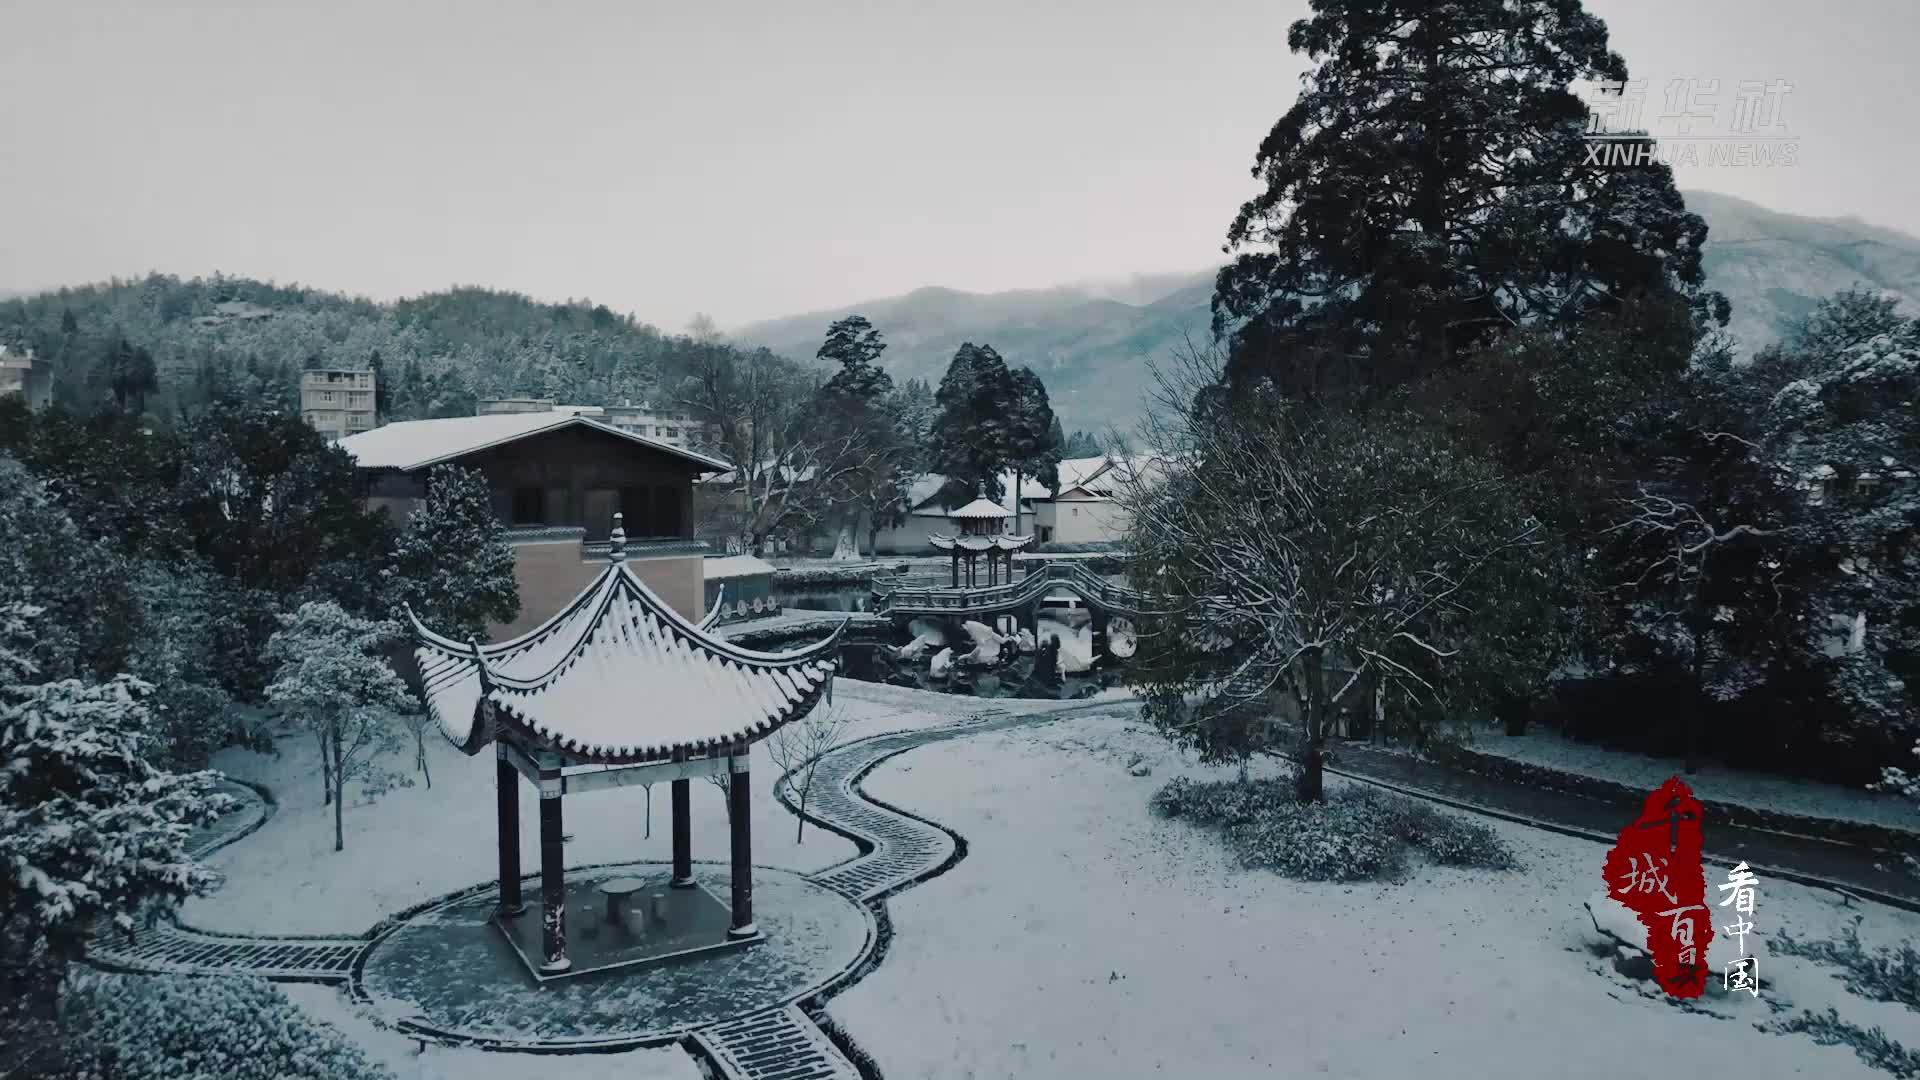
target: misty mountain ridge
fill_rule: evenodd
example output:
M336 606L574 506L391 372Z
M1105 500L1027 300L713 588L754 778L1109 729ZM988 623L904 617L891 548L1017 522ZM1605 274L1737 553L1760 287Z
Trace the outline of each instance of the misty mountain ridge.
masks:
M1209 333L1214 270L1183 273L1145 273L1047 288L978 293L930 285L899 296L749 324L730 336L797 358L812 357L831 321L857 312L871 320L890 344L883 363L896 379L921 378L937 384L955 350L966 341L991 345L1014 366L1030 366L1045 380L1056 412L1067 429L1131 428L1153 383L1148 362L1164 357L1188 335L1203 340ZM1704 191L1683 192L1689 208L1702 215L1711 228L1703 258L1709 285L1727 295L1733 308L1729 329L1749 354L1785 336L1820 300L1857 285L1897 297L1904 311L1920 313L1920 238L1848 217L1808 217L1777 212L1733 196Z

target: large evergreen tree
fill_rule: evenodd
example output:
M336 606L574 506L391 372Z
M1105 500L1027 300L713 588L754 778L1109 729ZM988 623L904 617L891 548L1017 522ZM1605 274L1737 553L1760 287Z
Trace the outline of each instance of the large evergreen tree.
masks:
M1010 407L1015 397L1012 374L999 354L990 346L966 342L956 352L934 396L938 411L931 435L931 469L947 478L946 500L957 505L982 493L995 500L1003 495L1001 477L1015 455L1014 430Z
M406 607L435 631L462 641L486 638L488 622L507 623L518 617L520 606L512 552L505 542L505 530L493 513L485 476L455 465L437 465L427 472L427 493L397 538L391 572L393 605Z
M1051 491L1058 485L1058 467L1063 455L1063 440L1058 436L1059 424L1050 406L1045 385L1031 369L1023 367L1010 373L1011 402L1008 410L1010 453L1009 463L1013 470L1015 490L1012 494L1015 533L1021 533L1020 505L1022 481L1031 476Z
M1604 25L1572 0L1314 0L1311 15L1292 26L1288 45L1316 62L1297 100L1260 145L1253 172L1264 189L1245 204L1229 228L1227 250L1240 252L1218 275L1214 304L1216 330L1231 339L1228 375L1237 384L1268 378L1293 395L1366 395L1447 366L1497 332L1516 325L1572 322L1643 293L1680 292L1703 321L1726 319L1725 300L1701 289L1705 224L1685 209L1664 165L1605 170L1584 165L1586 108L1569 87L1575 80L1624 81L1627 65L1608 48Z

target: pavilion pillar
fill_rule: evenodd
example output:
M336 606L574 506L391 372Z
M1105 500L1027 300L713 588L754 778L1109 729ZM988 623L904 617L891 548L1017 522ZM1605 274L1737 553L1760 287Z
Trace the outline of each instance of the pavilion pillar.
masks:
M952 587L956 589L960 588L959 569L960 563L958 549L956 548L951 555Z
M731 922L728 934L730 938L752 937L758 933L752 914L752 879L749 759L744 749L729 758L730 777L727 791L731 837Z
M544 959L540 966L541 973L554 974L568 970L571 965L566 950L564 863L564 834L562 814L562 781L557 767L551 770L543 766L540 787L540 810L542 917Z
M523 914L525 910L521 887L518 792L521 776L509 759L507 745L497 742L497 830L499 873L499 914L505 918Z
M682 778L673 781L671 785L672 877L671 886L675 888L690 888L695 884L691 867L690 779Z

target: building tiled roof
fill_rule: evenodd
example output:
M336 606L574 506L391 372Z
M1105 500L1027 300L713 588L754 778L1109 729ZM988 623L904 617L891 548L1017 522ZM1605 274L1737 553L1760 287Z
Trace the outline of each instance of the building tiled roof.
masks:
M459 458L473 452L566 427L580 426L643 445L701 466L704 471L724 471L733 468L728 462L611 426L585 415L558 411L542 411L398 422L343 438L336 445L347 452L361 468L390 468L409 471Z
M821 643L777 655L746 649L711 634L712 617L697 625L681 617L637 578L623 561L616 561L565 610L523 636L493 645L457 642L431 631L410 614L428 709L447 739L468 754L478 753L505 728L533 748L557 752L573 763L626 764L719 753L753 741L806 714L828 687L836 667L839 629Z

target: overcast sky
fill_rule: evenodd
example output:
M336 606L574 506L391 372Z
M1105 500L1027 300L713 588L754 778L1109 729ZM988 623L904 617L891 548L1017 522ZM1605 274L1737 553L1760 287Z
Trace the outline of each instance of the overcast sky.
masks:
M464 2L0 0L0 289L41 287L160 270L189 276L221 270L391 299L460 283L521 290L546 299L587 296L673 330L704 311L726 326L938 285L982 291L1211 266L1227 224L1252 187L1247 171L1260 138L1292 101L1303 62L1285 50L1286 30L1305 0L843 2ZM1635 74L1659 87L1674 77L1791 81L1784 121L1802 140L1797 167L1683 169L1681 186L1713 188L1796 213L1858 217L1920 234L1910 82L1920 9L1916 0L1590 0Z

